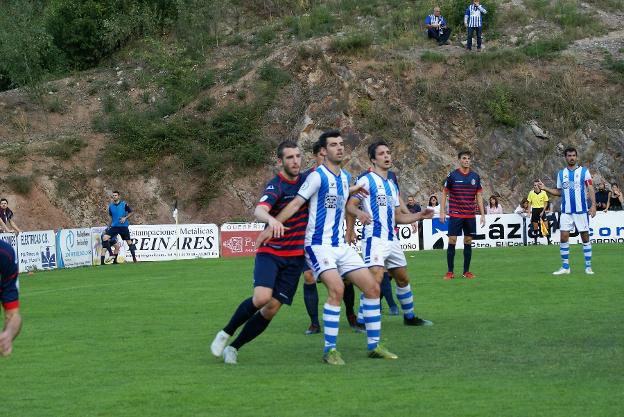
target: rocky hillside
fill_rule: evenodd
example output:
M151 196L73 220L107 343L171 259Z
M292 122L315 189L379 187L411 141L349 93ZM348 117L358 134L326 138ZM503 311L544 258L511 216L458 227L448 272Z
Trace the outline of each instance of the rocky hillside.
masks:
M497 190L503 197L503 207L511 211L530 188L534 177L551 180L562 164L561 151L568 144L577 145L583 163L600 179L624 183L624 6L620 0L571 1L525 0L483 3L491 11L484 36L485 51L468 53L462 46L465 36L459 24L464 2L441 1L443 12L455 25L451 45L439 47L425 38L422 23L429 7L409 1L330 1L309 3L301 0L284 9L270 2L252 9L235 2L209 27L177 27L163 34L135 39L92 69L66 74L60 78L0 93L1 194L8 197L23 230L104 224L108 195L117 188L136 210L138 223L171 222L170 207L177 198L183 222L218 222L248 219L262 184L273 174L272 149L281 139L294 138L307 150L324 128L340 128L352 153L345 167L356 174L368 166L364 150L373 138L382 137L394 143L394 158L404 192L416 195L422 203L438 191L447 171L456 164L456 151L466 148L473 150L476 170L482 175L486 196Z

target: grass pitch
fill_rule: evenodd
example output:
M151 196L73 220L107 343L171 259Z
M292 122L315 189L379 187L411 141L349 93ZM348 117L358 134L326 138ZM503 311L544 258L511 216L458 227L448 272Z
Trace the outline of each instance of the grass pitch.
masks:
M444 282L445 251L407 253L418 314L435 322L430 328L406 328L399 317L383 316L382 339L400 358L395 361L371 360L365 356L365 336L353 333L346 325L343 311L338 347L348 365L336 368L321 364L322 335L303 336L308 323L300 289L291 308L284 307L266 332L240 351L238 366L228 366L212 357L208 347L215 333L224 325L240 301L251 294L252 258L149 263L54 271L21 276L21 292L24 327L10 358L0 359L3 416L84 416L436 416L617 416L624 411L624 266L622 245L594 245L594 277L583 275L581 247L571 247L571 276L555 277L550 274L560 266L557 246L473 250L473 269L478 279ZM463 252L457 251L456 264L461 266ZM325 288L320 288L321 304L325 297Z

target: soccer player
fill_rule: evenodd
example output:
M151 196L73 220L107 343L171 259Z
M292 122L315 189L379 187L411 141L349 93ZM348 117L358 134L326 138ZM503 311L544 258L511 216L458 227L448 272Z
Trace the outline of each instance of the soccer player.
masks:
M277 220L283 222L292 216L309 201L309 217L305 235L305 252L306 260L313 270L315 278L324 283L328 291L328 298L323 310L323 326L325 343L323 361L332 365L344 365L344 361L336 348L340 313L344 290L343 277L347 278L364 292L364 311L366 324L368 356L372 358L396 359L397 355L390 352L379 344L381 331L380 294L379 286L355 250L345 242L343 225L346 202L350 194L361 191L361 186L349 188L350 175L340 167L345 155L344 144L339 131L329 131L322 134L319 140L325 159L324 163L309 175L299 191L298 196L277 216ZM265 230L260 237L260 242L268 236Z
M134 213L130 206L124 201L120 199L120 195L118 191L113 191L112 196L113 201L108 206L108 213L111 218L111 225L107 233L104 234L102 244L103 248L107 250L111 247L110 239L114 236L119 235L128 245L134 262L137 262L136 255L136 247L130 236L129 229L129 219Z
M458 153L459 168L449 173L444 185L440 207L440 223L446 223L446 203L448 194L449 208L449 214L447 262L448 270L443 279L448 280L455 278L454 269L455 248L457 237L463 233L464 237L464 256L463 277L469 279L476 278L470 270L470 266L472 251L471 245L473 237L476 233L475 204L475 198L479 210L481 227L485 225L484 210L480 177L476 172L471 170L472 155L470 151L465 150Z
M236 364L239 349L260 335L268 326L283 304L291 305L305 262L303 246L308 213L308 204L301 205L290 219L283 224L274 218L295 197L305 179L305 175L300 175L301 161L301 153L296 143L284 140L277 148L277 159L281 170L267 185L257 205L254 213L258 220L268 223L266 230L274 237L258 248L255 259L253 296L244 300L238 307L228 323L216 336L211 345L211 353L217 357L223 356L224 362L230 364ZM238 336L230 345L226 347L228 340L243 323L243 328Z
M381 140L375 142L368 147L368 156L373 165L373 169L357 181L357 185L368 191L367 195L358 194L350 198L346 209L350 214L359 218L365 223L363 234L362 249L365 263L378 283L382 283L385 267L397 283L396 292L404 314L404 324L411 326L433 325L430 321L421 319L414 314L413 296L406 267L407 262L395 231L397 221L406 224L413 223L423 219L433 217L433 210L428 209L423 212L406 214L401 211L399 188L389 176L389 171L392 166L392 158L389 146L385 141Z
M570 274L569 257L569 235L575 226L581 236L585 262L585 274L594 275L591 264L592 258L592 247L589 237L589 215L593 218L596 214L596 203L591 174L587 168L577 165L578 156L576 148L568 147L564 151L567 167L557 173L556 189L545 187L541 180L538 183L539 187L552 195L561 196L560 239L560 254L563 266L552 275ZM588 195L592 205L588 208L587 199Z
M5 316L3 329L0 335L0 355L7 356L11 354L13 345L13 341L18 335L21 329L22 321L19 311L18 272L18 267L15 261L15 253L11 245L3 241L0 241L0 301L3 307Z
M103 243L105 234L110 236L109 240L106 248L103 244L100 251L101 265L103 265L106 263L111 263L116 264L118 263L117 259L121 244L117 239L118 235L113 235L108 226L101 234L101 240ZM107 251L111 257L107 261L105 258Z
M535 180L534 182L533 189L529 193L527 199L531 207L531 221L534 234L534 244L537 244L537 240L540 233L540 222L544 217L547 201L548 203L548 196L546 192L539 187L539 180ZM548 243L550 244L550 236L546 235Z

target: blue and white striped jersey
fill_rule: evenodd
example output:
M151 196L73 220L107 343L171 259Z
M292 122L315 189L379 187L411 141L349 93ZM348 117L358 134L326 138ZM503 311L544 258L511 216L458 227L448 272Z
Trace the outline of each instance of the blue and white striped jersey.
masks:
M363 233L363 238L376 237L386 240L391 241L395 240L395 208L400 207L399 188L391 178L385 179L374 172L369 172L357 181L357 185L362 185L369 192L368 196L357 196L362 202L362 209L372 216L372 222L364 226Z
M482 27L482 14L487 14L487 10L483 6L479 5L472 4L467 7L465 14L464 19L465 24L469 27Z
M315 171L311 172L299 190L298 195L309 201L309 216L305 236L305 246L318 245L326 245L337 247L345 244L343 220L344 221L346 203L349 196L349 185L351 181L351 175L343 169L337 177L324 165L320 165Z
M574 213L578 214L587 213L589 208L587 201L588 196L586 192L586 186L592 185L592 178L589 169L579 166L572 170L565 168L559 171L557 177L557 187L561 192L561 213L573 214Z

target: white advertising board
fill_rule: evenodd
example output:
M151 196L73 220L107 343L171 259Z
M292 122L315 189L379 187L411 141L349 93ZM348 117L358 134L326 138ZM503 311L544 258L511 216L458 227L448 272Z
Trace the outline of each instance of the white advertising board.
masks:
M24 272L38 270L42 270L54 269L57 267L56 256L56 241L54 231L51 230L47 231L43 231L23 232L18 235L18 245L19 271Z
M420 249L419 245L418 230L415 231L413 225L397 225L397 235L403 251L416 251ZM363 226L357 219L354 227L358 238L357 242L354 246L358 252L361 252L361 242L362 238Z
M0 233L0 240L4 241L11 245L16 255L15 259L15 263L17 264L19 263L18 250L18 242L17 235L16 235L12 233Z
M91 229L86 228L80 229L63 229L58 231L56 235L56 244L57 264L58 268L85 266L92 264Z
M214 224L187 224L179 225L170 224L166 225L138 225L130 226L130 234L136 246L137 261L159 261L181 259L208 258L219 258L219 227ZM131 254L126 246L126 261L132 261Z

